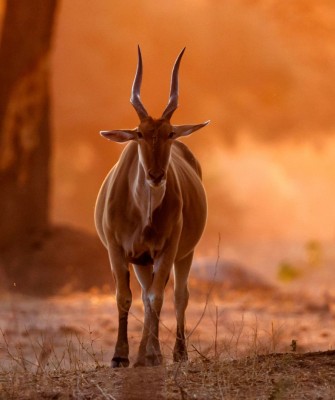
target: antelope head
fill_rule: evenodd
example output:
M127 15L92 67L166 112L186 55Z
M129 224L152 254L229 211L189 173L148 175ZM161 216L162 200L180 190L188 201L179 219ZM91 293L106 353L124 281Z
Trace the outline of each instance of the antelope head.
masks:
M121 129L109 131L101 131L100 134L110 140L116 142L136 141L138 144L139 160L144 170L147 183L153 188L163 186L166 181L167 171L169 163L172 142L179 137L190 135L193 132L207 125L211 121L193 125L173 125L169 122L178 105L178 77L179 67L185 48L180 53L173 67L169 101L162 115L159 119L155 119L149 116L140 99L140 91L142 79L142 60L140 48L138 46L138 63L134 81L133 83L130 101L138 114L141 123L135 129Z

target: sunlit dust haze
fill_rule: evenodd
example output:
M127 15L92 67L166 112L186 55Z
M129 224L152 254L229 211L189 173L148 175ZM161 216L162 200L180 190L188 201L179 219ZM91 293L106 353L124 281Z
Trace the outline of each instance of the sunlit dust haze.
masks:
M201 162L209 203L208 225L199 249L201 254L215 253L220 233L222 247L240 243L271 243L276 241L303 244L311 240L329 243L334 240L335 207L335 49L335 6L333 1L293 0L289 2L279 2L274 0L176 1L165 2L145 0L83 2L79 0L63 0L60 5L54 46L53 67L53 114L54 138L52 217L54 222L70 224L93 231L93 210L97 193L104 177L115 162L124 146L110 143L98 134L100 130L135 127L138 122L137 115L129 103L130 91L137 63L137 44L141 45L144 67L142 99L150 114L159 118L168 100L170 73L176 57L185 45L186 50L180 69L180 105L173 117L174 124L195 123L212 120L209 126L184 140Z

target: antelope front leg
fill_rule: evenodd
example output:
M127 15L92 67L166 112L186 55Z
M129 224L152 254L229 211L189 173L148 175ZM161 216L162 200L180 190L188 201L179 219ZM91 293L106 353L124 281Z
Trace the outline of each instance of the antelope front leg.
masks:
M158 263L158 265L153 275L152 284L147 294L147 298L149 309L149 315L148 313L150 327L146 350L146 366L154 366L162 364L162 357L159 339L159 323L160 315L163 303L165 287L168 281L170 272L172 267L172 262Z
M111 264L112 265L116 286L116 295L119 319L118 317L118 335L113 358L111 364L112 368L123 367L129 367L129 348L127 331L128 325L128 315L132 300L132 295L130 290L129 281L130 276L128 264L125 261L116 251L109 251Z
M187 284L188 277L193 257L193 252L181 260L175 262L174 271L175 278L174 282L175 288L174 287L175 299L175 305L177 324L176 340L174 349L173 354L173 358L174 362L185 361L188 359L186 343L185 342L185 335L184 331L185 327L185 311L188 304L189 294Z
M142 299L144 306L144 322L141 341L140 343L137 360L134 365L134 367L145 366L146 364L146 350L150 332L150 321L151 323L150 314L150 305L148 295L148 291L152 283L153 277L153 265L147 266L133 265L135 273L140 284L142 289Z

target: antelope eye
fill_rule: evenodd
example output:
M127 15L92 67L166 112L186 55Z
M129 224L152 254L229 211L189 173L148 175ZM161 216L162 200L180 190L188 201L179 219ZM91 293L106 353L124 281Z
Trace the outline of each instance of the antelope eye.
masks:
M138 139L143 139L143 134L141 132L137 132L137 135Z
M169 139L172 139L174 135L174 132L170 132L168 136Z

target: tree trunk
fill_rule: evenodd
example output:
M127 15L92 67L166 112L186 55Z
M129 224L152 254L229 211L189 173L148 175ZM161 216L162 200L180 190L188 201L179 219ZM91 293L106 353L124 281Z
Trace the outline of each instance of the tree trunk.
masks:
M20 247L30 245L40 238L48 227L50 138L50 97L49 93L50 51L57 0L7 0L0 46L0 251L12 247Z

